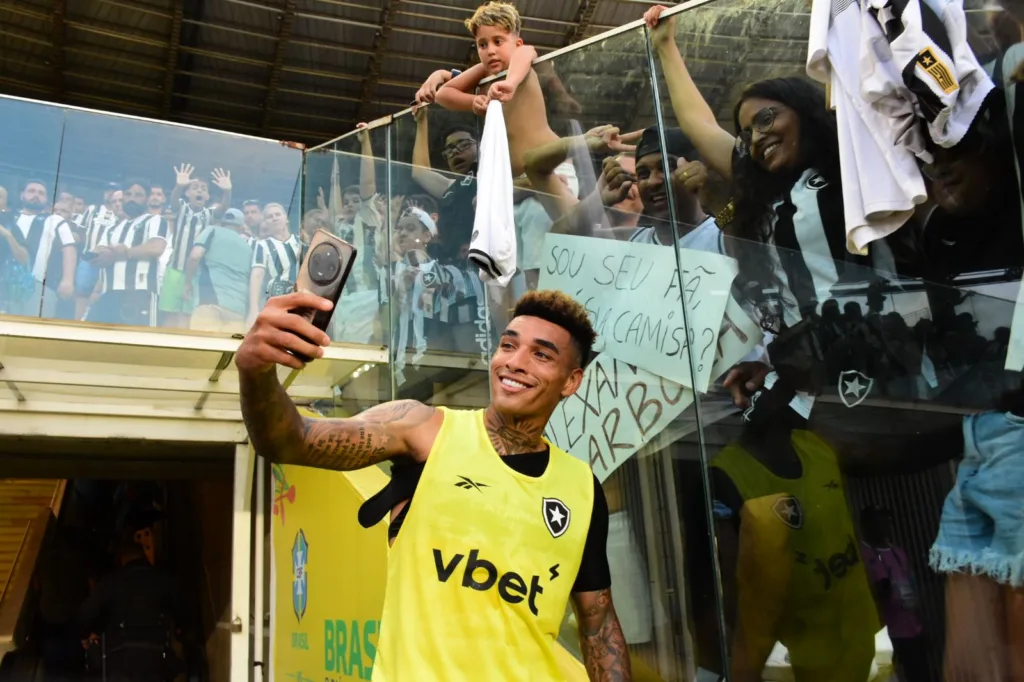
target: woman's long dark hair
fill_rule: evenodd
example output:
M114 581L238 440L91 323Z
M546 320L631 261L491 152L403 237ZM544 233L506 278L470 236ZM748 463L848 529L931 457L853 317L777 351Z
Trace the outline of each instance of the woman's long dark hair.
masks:
M739 240L736 254L745 280L757 282L762 286L773 286L777 281L769 259L765 258L765 245L771 241L773 205L784 197L805 170L812 167L831 184L840 182L839 150L835 115L827 108L823 89L802 78L788 77L760 81L746 88L734 107L733 120L737 136L741 132L739 109L746 100L755 98L779 102L794 111L799 122L799 149L801 157L800 167L784 173L773 173L766 170L752 158L747 148L738 143L733 158L733 187L734 217L728 233Z

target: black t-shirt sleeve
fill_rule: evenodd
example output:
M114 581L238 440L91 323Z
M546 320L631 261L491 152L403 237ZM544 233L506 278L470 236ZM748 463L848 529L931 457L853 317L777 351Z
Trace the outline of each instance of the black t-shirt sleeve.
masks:
M607 547L609 527L609 509L603 490L598 479L594 475L594 498L592 514L580 567L572 589L573 593L597 591L609 588L611 584L610 569L607 556Z

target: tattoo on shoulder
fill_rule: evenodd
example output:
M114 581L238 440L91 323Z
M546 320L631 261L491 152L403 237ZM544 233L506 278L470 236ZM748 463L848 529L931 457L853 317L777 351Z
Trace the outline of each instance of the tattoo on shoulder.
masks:
M632 679L629 653L620 624L612 606L610 589L605 589L586 597L579 605L577 617L581 650L589 678L593 681L610 682L628 682Z
M435 408L410 400L382 404L369 409L352 418L344 419L304 419L304 437L307 455L303 463L308 466L347 471L367 467L387 459L398 444L390 428L402 421L404 427L414 427L427 421L435 413Z

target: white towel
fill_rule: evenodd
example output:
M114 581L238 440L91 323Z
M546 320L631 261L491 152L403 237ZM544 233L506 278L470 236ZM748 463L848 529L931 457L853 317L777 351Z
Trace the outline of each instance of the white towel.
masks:
M481 279L494 282L504 288L516 272L517 254L513 207L513 185L508 141L501 103L493 99L488 105L482 138L479 147L476 213L468 258L480 268Z

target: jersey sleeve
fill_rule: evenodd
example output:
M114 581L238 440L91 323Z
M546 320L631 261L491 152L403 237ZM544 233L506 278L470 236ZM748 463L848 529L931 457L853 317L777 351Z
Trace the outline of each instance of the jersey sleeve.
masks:
M199 246L208 249L213 240L214 233L215 231L209 226L205 229L200 231L194 242L194 246Z
M594 500L590 523L579 570L572 589L573 593L604 590L611 586L610 568L607 556L607 548L609 525L609 510L605 495L598 479L594 475Z
M62 247L71 246L75 245L74 234L71 227L68 222L60 218L56 228L57 236Z
M267 247L264 241L260 241L255 244L252 261L252 268L260 268L267 269Z
M168 237L168 230L166 221L161 216L155 216L147 222L145 237L145 241L149 241L153 239L162 239L167 241Z

